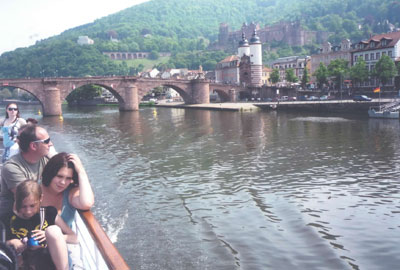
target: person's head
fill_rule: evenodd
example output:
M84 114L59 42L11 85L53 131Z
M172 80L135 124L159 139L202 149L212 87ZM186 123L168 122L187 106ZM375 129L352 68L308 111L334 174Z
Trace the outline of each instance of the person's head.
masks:
M63 152L53 156L48 162L45 167L42 173L42 184L47 187L49 187L55 191L62 192L70 186L70 185L77 186L79 185L79 180L78 175L72 162L68 161L68 153Z
M32 118L27 118L26 121L27 124L36 124L34 125L38 124L38 121L36 119Z
M8 105L7 103L6 110L6 118L11 118L15 117L19 118L20 116L18 106L16 103L9 103Z
M44 128L38 126L33 124L31 124L23 127L22 131L18 134L18 143L20 148L23 153L27 153L30 152L36 154L34 155L40 158L47 155L49 151L49 148L53 145L47 132Z
M40 185L35 181L31 180L27 180L22 182L17 186L15 194L15 209L20 217L24 219L28 219L40 211L40 205L42 198L42 191Z

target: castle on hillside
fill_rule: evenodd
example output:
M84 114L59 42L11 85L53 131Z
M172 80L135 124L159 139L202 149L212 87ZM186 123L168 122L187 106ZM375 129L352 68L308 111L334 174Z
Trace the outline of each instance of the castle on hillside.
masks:
M291 46L303 46L315 42L319 44L326 42L328 38L332 33L324 31L309 31L303 29L299 22L281 22L271 26L266 26L262 29L257 22L257 24L253 22L249 24L243 23L241 29L236 31L230 31L229 25L225 23L221 23L219 29L218 42L213 46L218 49L231 48L235 48L240 40L243 32L247 36L251 36L255 29L256 30L260 39L261 43L272 42L272 41L283 42Z

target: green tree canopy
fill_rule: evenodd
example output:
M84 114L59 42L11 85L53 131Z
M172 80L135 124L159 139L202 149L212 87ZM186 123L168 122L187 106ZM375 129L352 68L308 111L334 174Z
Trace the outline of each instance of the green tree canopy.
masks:
M305 89L310 80L310 78L309 73L307 68L304 68L303 77L302 75L301 84L302 88Z
M365 62L362 58L361 60L357 61L357 63L353 66L350 68L349 72L350 78L352 81L353 85L361 83L367 80L369 75L369 72Z
M393 61L389 56L385 55L383 55L376 64L374 70L372 71L372 75L381 82L383 86L386 85L389 80L394 77L397 73L396 67Z
M278 69L273 69L273 71L271 73L270 78L272 83L275 84L278 82L279 82L280 78L279 71Z
M347 61L343 59L336 59L332 61L329 63L328 68L329 75L333 77L337 87L341 89L344 78L348 73L349 69L348 66L348 61Z
M315 71L313 75L316 76L316 80L317 80L319 88L322 88L324 84L327 84L328 80L329 73L327 67L321 62L317 70Z
M86 85L76 89L68 95L66 99L68 103L71 103L80 100L90 100L100 96L102 92L102 87L95 85Z
M298 81L298 77L296 76L293 68L290 68L285 70L285 77L288 82L292 83L296 83Z

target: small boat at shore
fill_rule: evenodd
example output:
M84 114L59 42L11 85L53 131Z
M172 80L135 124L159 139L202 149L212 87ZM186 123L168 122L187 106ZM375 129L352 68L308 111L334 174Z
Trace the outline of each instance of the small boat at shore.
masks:
M396 101L397 102L393 102L378 106L374 106L369 108L368 113L369 117L374 118L396 119L399 119L400 102Z
M381 110L369 109L368 112L369 117L374 118L378 118L395 119L399 119L399 111L387 111Z

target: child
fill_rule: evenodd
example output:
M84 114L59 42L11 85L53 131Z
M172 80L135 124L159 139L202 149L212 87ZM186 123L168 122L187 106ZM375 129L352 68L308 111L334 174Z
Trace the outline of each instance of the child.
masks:
M26 180L18 185L16 189L15 196L14 213L9 220L8 229L9 229L7 245L8 244L14 247L17 253L22 253L24 260L24 264L28 264L25 260L35 254L35 260L43 265L35 267L38 270L51 269L64 270L68 270L68 260L67 243L78 243L77 237L73 231L69 228L58 214L56 208L50 206L43 208L46 211L40 211L40 204L42 200L42 192L40 186L37 182L30 180ZM27 241L30 233L34 239L38 241L33 248L27 244L32 244L32 239ZM36 257L48 256L47 248L50 254L51 260L44 265L45 259ZM52 262L55 265L51 266Z

